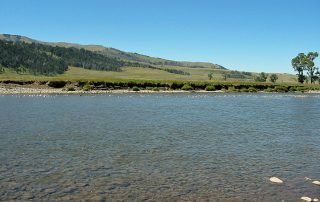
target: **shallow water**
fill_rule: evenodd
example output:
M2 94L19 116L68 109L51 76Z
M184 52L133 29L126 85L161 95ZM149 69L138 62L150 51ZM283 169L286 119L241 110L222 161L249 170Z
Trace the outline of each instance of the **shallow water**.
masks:
M177 93L175 94L116 94L92 96L53 96L25 96L21 95L7 96L0 96L0 201L13 200L63 200L140 201L144 200L157 201L178 201L182 200L215 201L297 201L303 194L313 198L320 196L320 187L312 184L303 178L320 179L320 99L319 95L305 94L217 94ZM276 175L285 181L283 185L270 184L268 178Z

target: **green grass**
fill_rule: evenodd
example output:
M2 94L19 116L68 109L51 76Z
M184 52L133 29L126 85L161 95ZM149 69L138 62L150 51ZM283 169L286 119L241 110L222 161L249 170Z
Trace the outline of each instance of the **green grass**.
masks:
M252 84L258 82L254 82L253 78L239 79L230 79L228 78L225 82L223 79L223 73L227 72L226 70L222 70L209 68L195 68L172 66L158 66L161 68L168 68L182 70L190 73L190 75L182 75L170 73L165 71L147 68L129 67L124 67L122 72L103 71L91 70L81 68L71 67L64 74L52 76L47 76L41 75L37 76L27 73L19 74L9 69L5 69L4 73L0 74L0 80L17 80L40 81L62 80L75 81L124 81L128 80L149 81L163 82L170 81L191 81L195 82L218 83L226 84L230 83L234 84L239 83L243 84L244 83ZM296 80L296 76L288 74L278 74L279 79L276 84L298 84ZM210 82L207 75L211 72L213 72L213 78ZM273 85L269 82L267 82L262 84Z

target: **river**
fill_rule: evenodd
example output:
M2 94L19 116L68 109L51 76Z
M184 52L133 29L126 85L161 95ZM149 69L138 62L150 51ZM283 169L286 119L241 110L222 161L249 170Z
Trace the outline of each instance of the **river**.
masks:
M192 200L207 201L296 201L304 195L314 198L320 196L320 188L304 178L320 180L320 94L268 94L178 93L138 94L77 95L4 95L0 97L0 200L81 201L89 200L96 201L188 201ZM273 175L280 178L285 182L279 186L268 181Z

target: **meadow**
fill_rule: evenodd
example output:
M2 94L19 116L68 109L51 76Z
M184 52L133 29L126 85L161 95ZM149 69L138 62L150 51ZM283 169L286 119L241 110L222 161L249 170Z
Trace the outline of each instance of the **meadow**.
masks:
M0 80L25 80L38 81L49 80L47 81L56 80L61 80L76 81L80 80L93 81L100 80L98 81L117 80L149 80L172 81L203 81L210 82L225 81L223 75L231 71L227 70L223 70L210 68L193 68L189 67L169 66L159 66L159 68L167 68L181 70L190 73L190 75L185 75L175 74L164 71L158 69L154 69L138 67L123 67L121 72L92 70L74 67L69 67L68 71L62 74L57 74L52 76L38 75L31 74L27 72L25 73L17 73L11 69L7 69L2 73L0 75ZM283 84L297 84L297 80L295 75L287 74L277 74L279 78L276 83ZM243 79L235 78L227 78L226 81L235 82L254 82L254 77L255 73L253 73L253 76L249 76ZM213 77L211 81L209 81L208 74L213 72Z

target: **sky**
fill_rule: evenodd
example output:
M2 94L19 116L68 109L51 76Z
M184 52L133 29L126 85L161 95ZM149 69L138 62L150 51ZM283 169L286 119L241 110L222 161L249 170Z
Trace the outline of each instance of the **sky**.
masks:
M314 0L85 0L56 0L52 1L34 0L0 0L0 33L23 35L38 40L54 42L60 41L84 44L97 44L115 48L126 51L139 53L152 56L181 61L199 61L210 62L222 65L230 69L242 71L292 73L291 59L301 52L320 51L320 0ZM320 59L315 62L320 66Z

